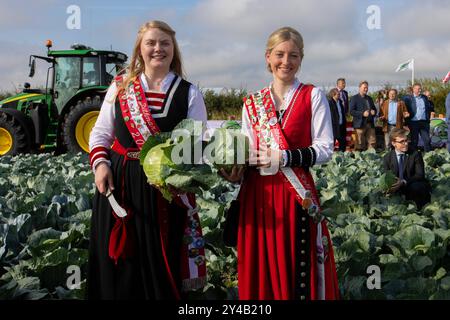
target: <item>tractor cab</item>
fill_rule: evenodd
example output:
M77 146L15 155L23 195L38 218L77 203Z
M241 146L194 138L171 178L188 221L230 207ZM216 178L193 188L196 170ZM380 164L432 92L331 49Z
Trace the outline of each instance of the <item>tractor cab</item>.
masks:
M55 149L59 151L84 152L89 152L89 138L90 132L96 121L106 90L118 73L124 70L127 56L121 52L101 50L97 50L81 44L75 44L68 50L51 50L53 43L49 40L46 44L47 50L47 56L31 55L29 61L29 77L34 77L35 71L36 59L44 60L49 64L45 89L31 88L29 84L25 83L23 92L0 102L0 155L24 153L36 150Z
M119 53L112 53L96 51L89 47L77 44L71 47L72 50L60 51L50 51L48 55L54 58L54 81L53 86L55 102L59 110L75 95L81 90L85 90L91 88L105 87L109 86L114 78L124 67L126 56Z

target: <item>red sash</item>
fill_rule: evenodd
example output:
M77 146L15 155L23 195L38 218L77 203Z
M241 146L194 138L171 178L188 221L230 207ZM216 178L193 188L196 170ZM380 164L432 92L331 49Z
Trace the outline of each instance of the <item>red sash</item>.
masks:
M119 93L120 105L122 111L122 115L129 132L140 150L148 137L160 133L160 130L150 112L144 90L139 77L137 77L135 81L129 85L125 93L124 89Z
M251 122L254 135L256 138L256 147L259 148L259 144L263 142L275 149L286 150L290 149L279 122L276 117L275 107L271 97L269 88L265 88L245 99L245 106ZM286 170L281 170L290 185L290 190L294 193L297 200L304 208L310 210L311 215L316 211L320 212L319 200L317 192L311 175L306 173L303 168L296 168L295 174L301 184L301 186L292 183L292 179L287 178ZM303 86L302 83L294 93L290 103L286 111L286 116L285 121L288 121L291 113L295 107L295 104ZM299 187L305 189L306 194L297 191Z

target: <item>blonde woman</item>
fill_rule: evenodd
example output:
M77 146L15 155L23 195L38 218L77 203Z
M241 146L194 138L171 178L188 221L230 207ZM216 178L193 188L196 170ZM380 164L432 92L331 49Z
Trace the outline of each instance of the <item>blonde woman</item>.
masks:
M189 118L206 121L206 110L203 98L198 88L183 79L181 56L175 36L175 31L166 23L159 21L149 21L139 29L130 64L125 74L116 78L108 90L97 121L90 137L90 161L95 174L96 193L94 198L89 255L88 286L88 299L178 299L184 297L182 292L203 286L206 281L203 241L197 213L193 216L195 221L188 219L187 208L196 201L191 197L171 203L166 202L158 190L149 185L139 161L139 152L148 137L163 132L171 131L182 119ZM109 201L110 192L127 213L125 217L112 209ZM189 238L183 238L187 229L192 231Z
M251 149L256 151L249 164L256 164L245 172L238 199L240 206L237 247L238 257L238 286L240 299L302 299L338 299L339 293L332 244L326 223L321 217L319 200L309 168L329 160L333 151L333 133L329 107L326 97L322 91L312 85L302 83L296 76L303 59L303 39L299 32L289 26L274 31L268 39L265 56L268 70L273 76L273 83L245 99L242 116L244 132L249 136ZM241 177L235 169L227 178L231 181L238 181Z

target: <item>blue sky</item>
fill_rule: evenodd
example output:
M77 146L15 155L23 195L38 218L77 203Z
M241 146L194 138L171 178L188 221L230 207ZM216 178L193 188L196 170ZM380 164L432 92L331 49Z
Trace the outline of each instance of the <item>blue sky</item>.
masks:
M98 49L113 49L130 54L139 26L146 21L156 19L166 21L176 30L182 52L185 70L190 81L203 87L243 88L253 90L266 85L270 80L270 75L265 71L264 54L265 43L269 34L278 27L289 25L299 30L305 39L305 56L299 75L300 79L321 86L331 86L337 77L346 77L349 85L354 85L364 79L373 85L388 83L403 85L412 77L409 71L394 73L398 64L415 57L416 77L442 78L450 69L450 1L442 0L419 1L393 0L376 1L356 0L325 1L309 0L230 0L124 1L39 0L35 1L15 0L0 0L0 90L11 90L19 84L29 80L34 85L42 84L42 75L30 80L27 76L29 54L45 54L45 39L53 39L54 49L65 49L74 43L82 43ZM77 5L81 11L81 29L69 30L65 24L70 15L66 11L70 5ZM371 4L380 7L380 29L367 29L367 9ZM40 65L37 73L45 74L44 65Z

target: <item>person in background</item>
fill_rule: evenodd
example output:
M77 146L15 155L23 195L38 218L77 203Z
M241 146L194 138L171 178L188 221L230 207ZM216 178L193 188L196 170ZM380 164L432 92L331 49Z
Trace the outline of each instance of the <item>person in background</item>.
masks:
M413 87L412 86L408 86L406 89L407 96L408 95L412 95L413 93Z
M374 118L376 114L376 108L372 98L367 94L368 90L368 81L362 81L359 85L359 93L355 95L351 98L349 107L350 113L353 117L353 127L355 128L357 137L355 144L355 151L363 151L368 149L366 148L375 148L376 144L376 138Z
M376 118L379 114L381 107L386 100L388 99L387 92L387 91L383 89L384 90L379 90L377 94L377 97L374 103L377 110L377 113ZM376 122L376 119L375 120Z
M330 108L333 127L333 134L335 141L337 140L339 144L339 151L345 152L346 148L346 122L345 111L341 101L339 97L339 93L338 89L334 88L329 91L329 100L328 100Z
M390 89L388 92L388 100L384 101L380 109L379 117L383 124L383 129L385 140L385 144L386 150L392 147L390 140L390 133L393 128L403 128L405 124L405 118L409 117L405 103L397 98L397 89Z
M344 108L345 114L348 114L349 110L349 102L348 93L345 89L346 85L346 81L344 78L340 78L338 79L337 80L337 88L339 92L339 99Z
M404 195L407 200L413 200L416 204L419 210L427 203L429 203L431 198L431 186L425 177L424 164L421 153L415 150L409 150L408 145L408 133L406 130L399 128L394 128L390 134L390 140L394 149L387 153L384 158L384 172L391 171L398 177L396 181L389 191L393 193L399 192Z
M418 147L419 137L419 133L423 141L424 145L424 151L426 152L431 151L430 136L430 120L431 112L434 111L427 97L421 93L422 88L420 83L416 83L413 87L413 94L405 96L404 101L410 115L408 119L407 124L411 132L411 143L410 148L415 151Z

